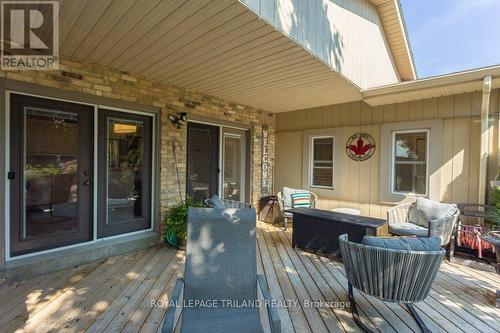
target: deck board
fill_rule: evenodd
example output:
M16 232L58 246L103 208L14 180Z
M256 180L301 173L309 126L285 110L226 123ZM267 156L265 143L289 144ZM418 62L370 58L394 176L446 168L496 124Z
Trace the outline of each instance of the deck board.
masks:
M0 303L0 332L115 332L140 333L161 332L161 326L166 310L166 306L151 306L151 299L167 305L178 276L182 276L185 254L167 246L158 246L151 249L114 257L103 261L36 278L0 288L0 297L10 301ZM282 320L283 332L361 332L352 319L349 308L302 306L305 300L311 301L348 302L347 282L341 261L320 256L291 247L291 231L284 232L279 228L258 222L257 235L257 257L259 273L263 274L273 299L298 301L299 306L282 307L277 310ZM500 279L497 275L453 263L444 262L427 300L415 306L432 332L500 333L500 310L494 306L494 292L500 285ZM383 332L420 332L405 308L397 304L384 303L377 299L355 292L363 322L373 329Z

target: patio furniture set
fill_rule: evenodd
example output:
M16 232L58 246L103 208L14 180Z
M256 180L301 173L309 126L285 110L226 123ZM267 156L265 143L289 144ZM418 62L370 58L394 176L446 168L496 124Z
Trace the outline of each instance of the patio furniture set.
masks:
M284 230L288 225L288 220L293 217L292 245L311 250L342 256L348 280L348 288L354 319L363 330L370 331L360 319L352 288L386 301L406 304L410 313L424 332L429 331L411 304L424 300L427 296L446 252L442 247L449 248L450 259L453 257L455 229L460 211L455 205L443 204L420 198L413 203L402 204L389 210L387 220L361 216L358 211L351 209L340 209L329 211L314 209L318 197L310 191L286 188L276 196L284 216ZM185 277L176 283L173 299L176 303L183 293L184 302L221 301L225 304L252 303L257 299L257 284L268 306L271 301L264 279L256 274L255 241L256 212L247 204L229 200L222 200L215 196L204 201L207 208L190 208L188 222L188 241ZM214 331L231 330L258 332L263 330L259 312L255 307L230 307L184 309L181 326L183 332L193 332L209 327ZM280 332L280 322L275 308L267 306L267 314L271 332ZM163 332L172 332L177 307L172 307L168 312L164 324ZM417 236L412 238L387 238L390 234L398 236Z
M293 217L294 227L294 235L297 234L297 245L304 244L304 237L314 241L311 246L302 246L310 249L325 252L329 254L336 254L338 247L332 246L324 248L321 242L331 243L332 234L337 236L352 229L352 232L348 232L351 239L360 242L365 235L386 236L390 234L396 236L427 237L440 237L442 246L447 248L451 259L453 259L455 238L460 212L456 205L441 203L418 197L415 202L402 204L389 209L387 213L387 220L361 216L359 211L351 208L339 208L328 211L314 209L318 199L317 195L307 190L285 188L277 194L284 216L284 229L287 229L289 220ZM309 194L309 199L306 203L302 202L298 206L294 197Z
M411 304L426 299L446 252L443 247L449 248L452 256L453 232L460 212L455 205L443 204L420 198L415 203L400 205L388 211L388 220L359 216L356 211L327 211L314 208L317 197L314 193L291 189L285 189L277 195L285 216L284 230L289 218L293 217L292 245L342 257L348 282L348 292L354 320L364 331L371 331L360 319L352 288L385 301L405 304L423 332L430 332ZM280 319L263 277L257 274L256 253L256 211L250 205L229 200L222 200L215 196L204 201L207 208L188 208L188 235L184 278L178 279L163 326L163 332L173 332L182 299L181 332L262 332L267 324L272 333L281 332ZM264 302L259 304L259 290ZM391 235L417 237L388 237Z

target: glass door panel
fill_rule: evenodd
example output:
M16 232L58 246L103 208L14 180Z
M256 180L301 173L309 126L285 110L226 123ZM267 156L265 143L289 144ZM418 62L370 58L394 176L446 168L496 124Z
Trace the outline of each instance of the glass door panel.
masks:
M25 206L22 231L23 239L27 239L73 231L79 229L78 210L78 126L79 118L77 113L73 113L24 107L24 118L26 129L24 174L25 184Z
M100 201L101 206L98 233L100 237L115 235L149 228L151 224L151 159L152 155L151 148L152 122L150 117L105 110L99 110L100 116L100 126L105 134L100 140L100 149L101 153L99 178L100 182Z
M243 131L232 129L223 128L223 168L222 191L223 198L238 201L245 201L245 184L246 152L246 133Z
M188 127L187 170L187 194L196 199L203 200L215 194L218 194L219 174L219 127L197 123L189 122Z
M107 212L108 216L107 221L108 224L114 224L141 218L143 217L142 210L142 177L143 173L144 149L143 135L144 125L142 122L134 122L112 119L108 119L108 165L107 174L108 178L107 199Z
M13 94L11 98L11 172L10 176L11 182L11 251L13 255L65 245L91 239L92 207L91 161L92 143L92 107Z

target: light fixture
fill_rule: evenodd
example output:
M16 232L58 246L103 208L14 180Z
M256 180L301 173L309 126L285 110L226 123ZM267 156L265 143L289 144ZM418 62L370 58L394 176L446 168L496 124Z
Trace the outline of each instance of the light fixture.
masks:
M185 112L179 112L177 116L173 114L170 114L168 117L169 119L176 128L179 129L186 123L187 119L187 113Z
M183 122L187 122L187 114L186 112L182 112L180 113L179 114L179 119Z
M117 134L125 134L136 133L137 131L137 127L136 125L124 124L113 124L113 132Z

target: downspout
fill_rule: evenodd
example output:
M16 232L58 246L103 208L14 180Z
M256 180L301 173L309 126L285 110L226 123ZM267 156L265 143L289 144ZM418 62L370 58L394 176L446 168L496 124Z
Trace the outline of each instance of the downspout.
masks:
M490 75L483 78L483 92L482 96L481 117L481 141L480 154L479 177L479 204L485 204L486 202L487 171L489 150L489 111L491 88L491 83L492 79Z

